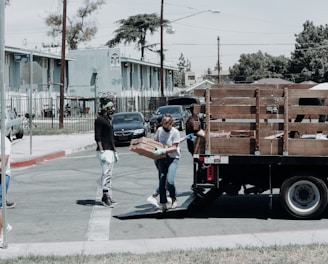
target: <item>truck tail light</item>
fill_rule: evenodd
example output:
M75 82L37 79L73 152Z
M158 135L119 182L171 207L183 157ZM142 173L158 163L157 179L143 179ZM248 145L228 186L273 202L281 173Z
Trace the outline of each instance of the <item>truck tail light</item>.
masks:
M207 181L214 181L214 166L212 165L208 167L207 170L207 176L206 174L207 178Z

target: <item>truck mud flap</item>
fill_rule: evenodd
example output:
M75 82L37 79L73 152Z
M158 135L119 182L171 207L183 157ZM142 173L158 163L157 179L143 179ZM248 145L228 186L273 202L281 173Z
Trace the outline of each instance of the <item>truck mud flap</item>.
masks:
M190 204L192 204L197 197L192 191L185 191L187 192L178 193L177 195L178 207L174 209L169 209L170 205L168 203L168 210L164 213L158 212L157 207L147 202L147 198L149 195L144 197L137 205L129 209L128 211L118 215L112 216L122 220L128 219L149 218L183 218L189 208Z

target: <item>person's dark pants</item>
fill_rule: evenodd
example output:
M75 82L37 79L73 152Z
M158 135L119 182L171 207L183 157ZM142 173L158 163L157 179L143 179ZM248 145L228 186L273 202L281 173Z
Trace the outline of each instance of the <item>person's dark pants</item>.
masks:
M158 161L158 165L160 176L159 185L160 199L160 203L163 204L167 203L166 189L166 187L169 193L169 194L172 199L176 199L176 191L174 182L179 162L179 159L172 158L166 157L168 158L159 159Z

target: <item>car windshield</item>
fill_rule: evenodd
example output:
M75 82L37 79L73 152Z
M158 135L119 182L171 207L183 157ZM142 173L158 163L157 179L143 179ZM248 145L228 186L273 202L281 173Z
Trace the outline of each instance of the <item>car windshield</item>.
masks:
M141 122L141 117L138 115L136 114L132 115L134 114L131 114L127 115L121 115L113 116L113 124L129 123L134 122Z
M175 114L180 113L180 108L178 107L167 107L163 108L159 108L157 112L155 113L158 115L163 115L168 113L169 114Z

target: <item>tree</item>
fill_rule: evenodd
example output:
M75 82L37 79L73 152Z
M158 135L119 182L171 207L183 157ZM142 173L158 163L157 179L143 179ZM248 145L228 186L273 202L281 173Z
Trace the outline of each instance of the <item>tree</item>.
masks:
M68 24L66 28L66 38L69 49L77 49L79 44L90 41L97 32L97 28L93 20L87 20L92 14L104 4L106 0L85 0L84 5L77 10L76 15L72 19L67 17ZM49 16L45 18L45 24L51 29L46 33L54 38L60 36L62 33L62 15L60 11L57 13L53 13L49 14Z
M232 68L229 68L231 78L236 82L244 82L248 83L253 82L262 78L285 78L288 72L289 59L283 56L274 57L266 53L264 55L260 50L256 53L250 54L241 54L238 64L234 64Z
M114 31L115 35L113 39L109 40L106 44L110 47L113 47L118 44L122 42L125 44L136 43L136 48L141 51L141 60L145 59L144 58L144 51L146 47L152 51L160 53L160 50L152 50L151 48L157 44L150 45L146 45L146 38L148 31L152 36L161 26L161 18L155 13L150 14L140 14L133 16L131 16L126 19L122 19L117 21L116 23L120 24L120 27ZM169 24L169 20L163 20L163 27L167 27Z
M290 73L292 74L296 82L300 82L310 80L317 82L324 82L328 81L328 58L326 54L328 47L328 25L315 27L313 22L307 21L303 25L303 31L299 34L295 35L296 39L295 50L291 55Z

